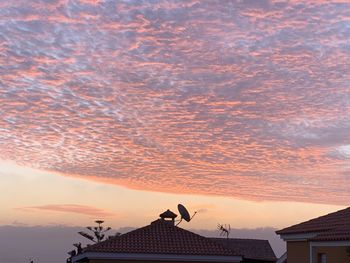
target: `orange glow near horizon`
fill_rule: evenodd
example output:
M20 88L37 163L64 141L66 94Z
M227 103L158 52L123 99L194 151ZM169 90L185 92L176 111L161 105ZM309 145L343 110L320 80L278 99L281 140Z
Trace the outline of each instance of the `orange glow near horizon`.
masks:
M183 227L198 229L215 229L217 222L228 222L235 228L247 228L270 227L281 228L293 223L344 208L340 206L303 203L270 201L260 202L240 200L226 197L199 195L173 194L150 192L129 189L106 183L70 177L63 177L57 174L19 166L13 163L0 162L1 196L0 203L2 216L0 220L0 225L57 225L82 226L90 224L94 219L105 219L113 228L126 227L137 227L145 225L156 219L163 210L170 209L177 213L177 203L184 203L192 213L198 211L197 218ZM11 190L16 188L16 194Z

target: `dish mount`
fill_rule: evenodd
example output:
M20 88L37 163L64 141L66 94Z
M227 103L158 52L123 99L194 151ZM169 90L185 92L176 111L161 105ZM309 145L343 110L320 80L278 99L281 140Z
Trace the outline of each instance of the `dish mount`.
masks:
M187 209L184 205L180 204L178 204L178 210L181 216L181 218L176 225L177 227L184 219L186 222L190 222L196 214L197 212L196 210L192 216L191 217Z

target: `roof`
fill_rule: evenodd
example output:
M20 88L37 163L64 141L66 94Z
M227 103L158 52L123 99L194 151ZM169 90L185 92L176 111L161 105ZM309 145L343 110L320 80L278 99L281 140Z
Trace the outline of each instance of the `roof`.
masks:
M318 234L309 240L316 241L333 241L350 240L350 207L345 209L341 210L298 224L285 228L275 232L280 235L297 234L313 233Z
M224 246L230 249L235 250L242 255L244 255L244 258L251 259L269 261L273 261L273 263L277 259L272 249L268 240L249 239L221 238L209 238L213 241L219 243Z
M241 256L233 250L225 248L221 245L216 243L209 239L183 229L163 220L157 220L149 225L135 230L122 235L113 237L100 243L89 246L83 250L86 252L129 253L158 254L170 254L193 255L204 255L227 256Z

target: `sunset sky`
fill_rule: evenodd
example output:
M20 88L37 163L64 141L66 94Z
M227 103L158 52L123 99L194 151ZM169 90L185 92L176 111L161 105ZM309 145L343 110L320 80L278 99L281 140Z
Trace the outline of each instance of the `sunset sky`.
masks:
M235 228L282 227L348 206L350 199L350 1L271 1L265 0L209 1L148 1L72 0L10 1L0 0L0 226L45 226L52 225L85 226L97 218L105 219L114 228L129 226L136 227L146 225L167 208L176 211L176 203L185 203L191 211L199 211L194 221L182 227L197 229L215 229L218 222L230 224Z

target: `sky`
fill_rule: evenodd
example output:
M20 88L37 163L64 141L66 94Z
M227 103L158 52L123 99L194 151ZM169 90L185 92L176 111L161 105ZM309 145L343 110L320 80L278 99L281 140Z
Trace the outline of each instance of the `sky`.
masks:
M77 227L88 225L96 218L103 218L114 228L144 226L168 208L176 212L176 203L185 203L191 212L198 211L194 221L182 227L192 229L213 230L220 221L238 229L280 228L345 207L350 203L350 22L350 5L348 1L272 1L264 0L210 1L150 1L70 0L0 1L0 226L24 228L56 226ZM6 263L18 263L9 256Z

